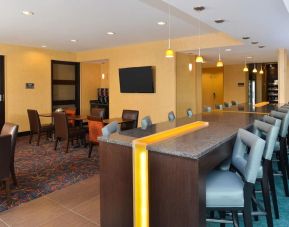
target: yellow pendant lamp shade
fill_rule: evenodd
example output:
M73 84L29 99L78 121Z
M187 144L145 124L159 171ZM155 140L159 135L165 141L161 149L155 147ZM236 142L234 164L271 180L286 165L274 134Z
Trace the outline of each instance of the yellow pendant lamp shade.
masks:
M244 69L243 67L243 72L248 72L249 71L247 65L245 65Z
M196 58L196 63L204 63L204 60L202 56L198 55Z
M171 49L167 49L165 53L165 57L168 58L173 58L174 56L174 51Z
M220 60L218 60L216 66L219 67L223 67L223 62Z
M261 64L261 68L259 72L261 75L265 73L264 72Z
M257 73L258 72L256 68L256 65L254 63L254 68L252 72L255 73Z

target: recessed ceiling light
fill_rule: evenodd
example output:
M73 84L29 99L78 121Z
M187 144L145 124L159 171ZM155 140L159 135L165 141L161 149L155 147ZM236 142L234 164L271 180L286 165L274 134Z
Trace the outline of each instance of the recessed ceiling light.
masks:
M71 39L70 41L75 43L75 42L79 41L75 39Z
M245 57L248 59L252 59L254 57L250 56Z
M205 10L205 7L203 6L200 6L192 8L196 11L201 11Z
M23 10L22 13L23 15L30 16L34 15L34 12L25 10Z
M257 44L259 43L256 41L250 43L254 45Z
M43 48L44 48L48 47L45 45L40 46Z
M219 20L215 20L214 22L220 24L220 23L224 23L226 21L223 19L217 19Z
M266 46L263 45L261 45L257 47L261 48L264 48Z
M246 36L241 38L245 40L247 40L251 38L247 36Z
M110 35L115 35L115 32L108 32L105 34Z
M166 24L166 22L162 21L159 21L157 24L161 26L167 25Z
M226 52L229 52L233 49L230 48L225 49Z

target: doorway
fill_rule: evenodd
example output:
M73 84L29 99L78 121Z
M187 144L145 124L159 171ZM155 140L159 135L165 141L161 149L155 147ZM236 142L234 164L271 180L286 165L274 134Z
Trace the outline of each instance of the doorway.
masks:
M0 127L2 128L5 122L5 89L5 81L4 77L5 72L4 65L4 56L0 55Z

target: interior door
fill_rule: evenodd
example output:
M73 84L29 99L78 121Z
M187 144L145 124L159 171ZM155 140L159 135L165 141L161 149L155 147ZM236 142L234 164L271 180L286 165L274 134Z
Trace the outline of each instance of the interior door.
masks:
M5 99L4 101L5 93L5 89L4 72L4 56L1 56L0 54L0 127L1 129L5 122Z

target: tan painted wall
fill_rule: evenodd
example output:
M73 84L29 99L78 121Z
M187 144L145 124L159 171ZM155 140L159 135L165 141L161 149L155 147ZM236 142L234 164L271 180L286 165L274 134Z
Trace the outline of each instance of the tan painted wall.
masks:
M209 106L213 107L217 104L222 104L224 101L224 77L223 68L217 68L213 67L215 68L204 68L202 71L202 94L203 106Z
M76 55L72 53L35 48L23 47L22 46L6 45L0 44L0 51L5 57L5 109L6 121L13 122L20 125L20 131L24 131L29 130L29 127L27 113L27 109L30 108L36 109L41 113L46 113L51 111L51 60L63 60L72 61L76 60ZM25 82L31 82L35 84L35 89L25 89Z
M243 72L244 65L225 65L224 68L224 101L228 102L234 100L238 101L240 103L244 103L248 101L248 74ZM238 87L238 83L244 83L244 87Z

